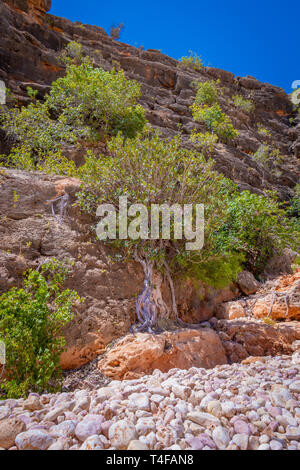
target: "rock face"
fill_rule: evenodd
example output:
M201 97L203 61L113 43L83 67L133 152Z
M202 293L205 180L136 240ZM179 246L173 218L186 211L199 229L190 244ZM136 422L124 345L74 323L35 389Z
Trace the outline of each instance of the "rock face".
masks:
M268 316L275 320L300 320L300 269L292 276L286 276L280 279L272 293L257 299L252 311L255 318L262 318Z
M114 379L127 379L144 375L150 373L156 369L166 372L173 368L187 369L194 366L196 367L211 368L218 364L223 364L227 363L224 349L220 340L217 335L213 330L204 328L200 330L184 330L173 332L168 332L158 335L143 334L129 335L118 342L116 346L107 352L103 359L100 360L98 367L103 374Z
M300 154L300 123L298 117L293 125L288 121L293 115L292 106L286 93L280 88L260 82L251 77L236 77L231 73L211 67L204 67L199 71L184 68L175 60L156 50L143 50L112 40L101 27L92 26L75 23L45 13L50 6L50 1L42 0L7 0L0 5L0 77L11 90L20 103L28 102L26 88L29 84L39 92L38 97L42 97L54 80L64 72L58 55L69 41L74 40L82 44L85 52L91 56L96 65L109 69L114 65L123 69L127 77L139 81L142 86L141 104L145 107L150 123L168 137L178 134L180 124L183 144L188 145L188 137L193 128L204 131L204 127L193 122L189 106L193 103L195 92L191 84L194 80L203 81L220 78L223 94L220 98L221 104L241 134L235 142L229 145L218 144L214 156L217 170L236 181L242 189L252 189L257 192L267 189L276 189L284 200L288 199L300 175L299 164L296 159ZM257 150L266 140L272 146L288 157L284 160L281 177L277 177L257 164L249 155ZM236 94L240 94L247 98L252 97L256 111L249 116L233 106L232 97ZM262 124L271 135L267 137L258 132L257 124Z
M4 3L7 3L11 7L17 11L24 13L26 13L29 17L42 24L46 14L46 12L50 10L51 6L51 0L4 0Z
M234 320L219 320L214 327L218 333L225 349L229 363L240 362L250 356L275 356L279 354L290 354L294 351L293 347L293 343L300 339L300 326L299 322L292 322L280 323L272 325L267 324L261 321L246 319L238 319Z

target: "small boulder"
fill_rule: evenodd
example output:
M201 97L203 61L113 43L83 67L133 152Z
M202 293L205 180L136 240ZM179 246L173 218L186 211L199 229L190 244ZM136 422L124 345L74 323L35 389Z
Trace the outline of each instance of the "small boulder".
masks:
M237 278L237 282L239 287L243 293L247 295L251 295L255 293L259 290L260 286L260 285L251 272L245 270L239 273Z
M109 430L109 440L111 441L111 445L117 449L121 449L125 450L128 446L131 441L136 439L137 435L136 430L134 425L126 420L120 420L114 423L113 423Z
M42 430L36 429L31 430L27 431L20 434L16 437L15 442L18 450L46 450L56 441L51 435L46 432Z
M17 435L23 432L26 427L23 421L17 418L12 418L8 419L5 419L0 422L0 448L8 449L14 446Z

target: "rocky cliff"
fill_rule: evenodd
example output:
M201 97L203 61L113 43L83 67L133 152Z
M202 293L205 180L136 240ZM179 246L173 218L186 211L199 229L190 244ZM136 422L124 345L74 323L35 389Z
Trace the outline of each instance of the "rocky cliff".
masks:
M205 81L211 79L219 79L223 88L222 107L232 120L240 135L233 145L218 144L214 157L217 169L237 182L241 188L257 191L264 189L276 189L283 199L288 199L300 175L299 165L300 147L300 124L298 119L291 124L289 119L295 117L289 98L283 89L265 83L261 83L252 77L235 77L233 73L210 67L204 67L199 71L181 67L179 62L156 50L143 50L112 40L102 28L69 21L46 13L50 6L50 1L5 0L0 2L0 77L11 90L20 103L27 103L26 88L29 85L39 90L40 97L47 91L49 86L59 75L63 74L63 68L59 58L59 53L69 41L74 40L82 44L85 52L92 57L96 65L109 69L113 66L124 68L127 77L137 80L142 86L142 94L141 103L147 111L147 117L152 125L160 129L166 135L170 136L179 132L179 126L183 136L183 142L188 145L188 136L194 127L203 131L202 126L193 122L189 106L193 103L195 91L191 86L192 80ZM275 176L257 164L250 156L265 141L285 155L280 176ZM256 111L249 116L232 105L232 97L237 93L253 100ZM267 129L269 136L259 135L257 124L261 124Z
M42 98L53 81L65 72L58 55L70 40L82 43L85 53L92 57L96 65L109 69L113 66L124 69L127 77L138 81L142 88L141 103L147 111L148 121L168 137L181 132L183 145L189 146L189 134L194 128L204 131L203 127L193 121L190 109L196 95L191 82L219 79L223 90L220 103L241 134L232 145L218 144L213 156L218 170L238 183L241 188L259 192L265 189L276 189L283 200L287 200L293 193L293 188L299 179L300 123L284 90L269 84L261 83L252 77L236 77L231 73L211 67L204 67L198 71L184 67L177 61L156 50L143 50L112 40L102 28L76 23L47 14L51 2L46 0L6 0L0 2L0 76L20 104L26 104L29 99L25 91L29 85L39 91L38 97ZM68 350L62 357L62 367L73 368L87 363L105 351L106 346L116 339L125 335L134 320L134 306L137 293L142 290L143 276L138 264L111 263L108 252L99 244L94 244L90 232L90 220L72 206L80 183L76 180L12 170L1 170L0 179L1 244L0 257L0 292L4 291L21 282L23 272L30 267L36 267L49 257L70 258L74 263L68 284L85 297L85 303L79 307L75 319L66 331ZM176 287L181 317L186 321L209 321L217 312L217 306L223 302L228 302L242 294L237 285L218 291L185 283ZM276 176L256 163L250 156L265 140L284 155L280 176ZM52 215L48 201L67 190L71 200L67 216L61 226ZM229 361L242 360L254 351L243 338L243 352L234 346L236 335L231 333L223 340ZM254 102L255 111L249 115L237 109L232 102L232 96L238 93ZM298 335L293 333L286 341L287 345L278 350L286 351ZM6 150L9 142L0 134L0 153ZM189 358L185 363L188 368L193 362L193 347L188 343ZM262 136L258 131L258 123L267 129L268 136ZM269 335L262 326L262 344ZM170 291L164 286L164 297L170 300ZM274 353L271 344L262 354ZM198 341L196 333L190 337L192 343ZM159 359L162 363L166 357L163 353ZM176 364L172 358L170 365ZM228 316L221 321L226 323ZM13 199L16 192L17 202ZM289 118L295 118L292 124Z

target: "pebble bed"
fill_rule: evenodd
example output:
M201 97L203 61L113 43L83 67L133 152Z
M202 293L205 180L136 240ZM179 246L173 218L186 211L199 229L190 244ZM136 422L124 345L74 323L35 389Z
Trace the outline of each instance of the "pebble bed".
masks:
M166 373L156 370L152 375L129 381L111 381L108 386L92 390L77 390L67 393L37 395L32 394L26 399L15 400L11 399L0 402L0 449L31 450L101 450L105 449L154 450L300 450L300 349L291 356L264 357L264 362L257 361L249 364L236 364L219 366L209 370L193 368L188 370L173 369Z

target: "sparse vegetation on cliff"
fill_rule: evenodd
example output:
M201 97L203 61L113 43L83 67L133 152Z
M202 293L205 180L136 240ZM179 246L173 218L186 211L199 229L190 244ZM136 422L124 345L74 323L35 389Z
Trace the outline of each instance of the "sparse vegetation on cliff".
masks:
M246 99L241 95L235 95L233 98L233 103L235 107L239 109L248 114L249 114L254 111L255 107L255 106L252 100L248 99Z
M205 123L209 131L216 134L222 142L227 142L235 138L239 135L238 131L234 128L230 119L226 114L222 112L219 104L213 104L212 106L204 105L200 106L195 103L191 106L193 117L195 121Z
M26 107L9 109L2 108L0 115L1 126L14 142L10 155L3 158L9 165L29 170L34 169L37 164L40 170L43 166L43 162L51 153L58 154L66 144L76 144L82 139L95 140L104 139L121 131L124 136L133 137L137 132L142 130L146 122L144 109L136 103L140 95L140 85L133 81L126 79L123 72L113 69L108 72L102 69L93 67L88 58L79 65L75 65L72 61L67 65L66 76L55 81L52 85L51 90L43 102L36 100L34 95L30 94L34 101ZM73 57L81 57L81 52L74 45L67 51Z
M185 56L181 57L179 65L181 67L185 67L190 68L197 71L201 70L203 66L203 62L201 56L200 56L192 51L189 51L189 56Z

